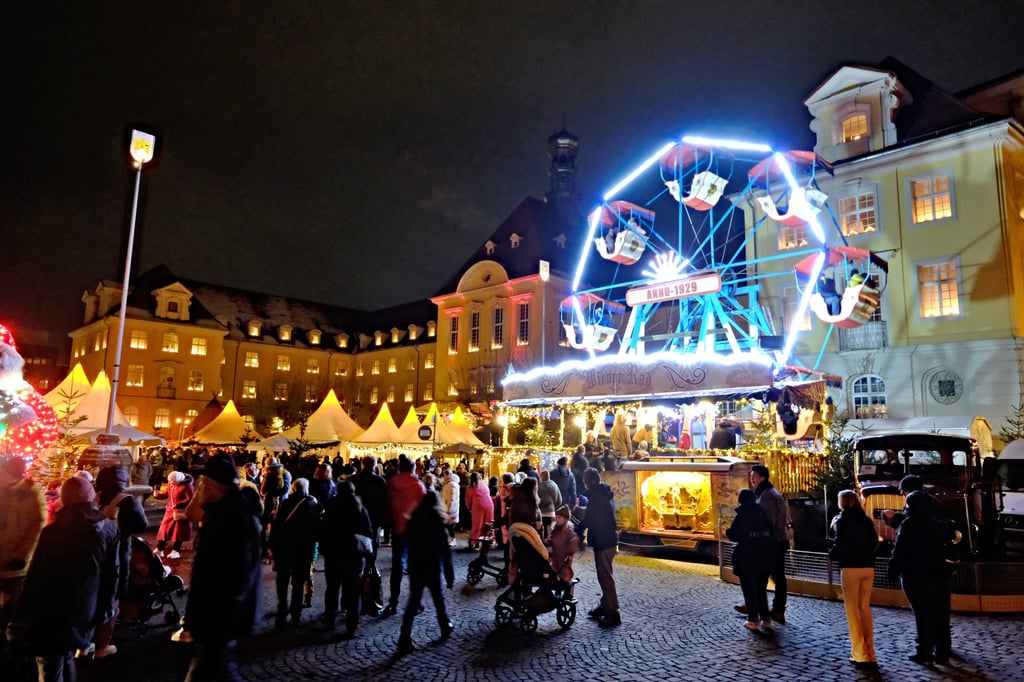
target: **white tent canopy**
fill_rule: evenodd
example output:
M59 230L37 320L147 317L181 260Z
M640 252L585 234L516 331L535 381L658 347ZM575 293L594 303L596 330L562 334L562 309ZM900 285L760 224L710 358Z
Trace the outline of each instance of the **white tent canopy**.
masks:
M104 371L100 371L88 392L72 407L72 418L85 417L86 419L72 429L73 433L80 434L106 428L111 391L111 386ZM58 419L64 419L67 415L67 402L60 399L59 395L54 397L55 403L49 401L52 393L45 396L57 413ZM113 425L133 428L120 409L115 404Z
M115 424L112 430L119 438L119 444L131 446L138 445L165 445L166 441L162 437L147 433L128 425ZM106 427L80 434L78 437L83 440L87 440L91 443L96 444L99 436L107 432Z
M398 443L407 444L417 444L421 445L430 442L422 440L419 436L419 430L421 425L414 407L410 406L409 410L403 422L398 430Z
M383 401L377 416L367 430L363 434L352 440L357 443L398 443L400 438L399 431L392 418L387 403Z
M301 433L301 438L311 443L320 442L348 441L356 439L364 431L343 409L333 389L331 389L319 407L311 414L307 420L305 431ZM299 440L301 430L298 424L284 431L280 435L290 439Z
M220 414L212 421L194 435L192 440L202 444L241 444L243 436L248 430L254 438L262 438L259 434L249 428L235 406L230 399Z
M59 419L64 419L69 412L74 413L78 405L86 396L92 388L81 363L76 363L67 376L52 390L45 394L44 398L50 406L54 408Z

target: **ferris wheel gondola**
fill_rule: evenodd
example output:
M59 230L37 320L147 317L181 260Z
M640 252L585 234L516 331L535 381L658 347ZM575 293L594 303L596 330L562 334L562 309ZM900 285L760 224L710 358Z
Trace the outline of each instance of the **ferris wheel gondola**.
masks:
M592 351L606 351L615 339L618 329L618 323L626 309L624 305L603 299L593 294L579 294L565 298L559 305L561 319L569 345L576 349Z
M593 240L601 258L625 265L632 265L638 261L646 249L646 236L654 227L655 213L638 205L623 201L614 201L595 210L591 217L591 221L596 223L603 234Z

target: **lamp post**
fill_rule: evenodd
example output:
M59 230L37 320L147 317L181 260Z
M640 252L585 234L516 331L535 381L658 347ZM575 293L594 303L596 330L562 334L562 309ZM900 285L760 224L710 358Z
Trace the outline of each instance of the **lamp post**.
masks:
M542 334L541 341L541 367L546 366L546 329L547 325L546 310L546 284L550 276L550 263L544 259L539 262L539 274L541 281L541 330Z

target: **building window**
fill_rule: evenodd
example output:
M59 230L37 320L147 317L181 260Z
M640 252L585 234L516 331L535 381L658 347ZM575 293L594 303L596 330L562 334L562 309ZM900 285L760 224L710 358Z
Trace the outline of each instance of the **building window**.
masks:
M424 362L424 369L431 369L435 367L435 354L432 352L427 352Z
M842 198L839 201L839 220L842 233L846 237L875 232L877 228L876 205L876 198L874 190Z
M310 345L318 346L321 342L321 330L310 330L307 335Z
M207 339L202 337L193 337L191 347L191 355L196 356L207 356Z
M432 320L427 322L427 334L428 338L434 338L436 335L436 322Z
M335 376L344 377L348 375L348 369L347 365L340 365L336 367Z
M286 355L278 355L277 360L276 367L278 371L290 371L291 367L290 356Z
M841 129L841 143L859 140L868 134L868 118L866 114L862 113L857 113L846 117L842 120Z
M316 358L309 358L307 364L307 374L320 374L320 369L319 360Z
M810 315L807 309L804 310L804 314L798 319L796 316L799 306L801 298L800 290L796 287L786 287L783 291L783 300L786 328L787 332L795 329L799 331L807 331L811 329L811 322Z
M126 386L135 387L142 387L144 384L144 365L133 365L129 364L127 369L126 380Z
M364 370L364 366L362 362L358 362L360 363L357 363L356 374L357 377L361 377L364 376L365 371Z
M286 401L288 396L288 384L285 382L276 382L274 389L274 401Z
M397 373L397 357L391 357L388 361L388 373Z
M478 385L475 379L471 379L469 383L469 392L471 396L476 397L478 394Z
M486 389L487 393L492 395L495 393L496 387L495 380L493 372L488 374L486 381Z
M166 332L163 334L162 347L162 352L175 353L179 352L179 340L176 332Z
M318 390L316 386L307 385L305 388L305 403L313 403L317 402L318 394Z
M371 372L372 375L380 375L380 359L376 359L372 361Z
M434 399L433 382L427 382L424 387L423 397L423 401L426 402L432 401Z
M370 403L375 406L378 401L379 397L379 387L375 386L371 388L370 399Z
M250 321L247 326L247 332L250 337L259 337L261 332L261 323L258 321Z
M374 334L374 345L378 347L382 346L383 342L383 338L384 336L382 332L376 331Z
M242 415L243 422L248 432L254 429L255 423L254 417L250 415Z
M449 384L448 396L453 397L458 396L458 391L457 387L453 384Z
M503 347L504 327L504 307L496 307L493 311L493 323L492 344L492 348L496 349Z
M394 385L389 385L387 389L387 397L386 399L388 403L393 403L395 399L395 389Z
M187 426L191 422L199 415L198 410L193 408L186 411L185 417L186 421L185 422Z
M135 406L126 406L123 411L124 416L132 427L138 428L139 424L139 409Z
M413 356L409 356L407 363L407 371L416 371L416 358Z
M282 325L279 329L279 339L282 341L290 341L292 337L292 333L293 327L286 325Z
M400 341L400 335L399 330L396 328L391 330L391 343L396 344Z
M450 318L449 354L453 354L457 353L459 342L459 318L454 316Z
M187 390L191 392L200 392L204 389L203 371L193 369L189 371L189 377Z
M404 402L409 403L414 400L414 384L407 384L405 390Z
M148 332L141 330L133 330L131 334L130 345L128 346L132 349L144 350L148 348Z
M778 250L787 250L804 246L808 243L807 236L806 225L792 227L778 223Z
M517 346L529 345L529 303L520 303L518 307L519 314L518 317L518 329Z
M241 395L242 399L247 399L254 400L257 396L257 384L255 379L247 379L243 380L242 391Z
M960 315L959 287L959 258L951 259L916 265L918 285L919 310L921 318L954 317Z
M470 315L470 330L469 351L474 352L479 350L480 324L480 315L479 311L473 311Z
M881 377L874 375L867 375L859 378L853 382L852 392L855 417L860 419L881 418L886 416L886 405L885 384Z
M244 361L244 366L251 368L259 368L259 357L258 352L254 351L246 351Z
M170 313L175 313L175 314L179 312L179 301L169 301L167 304L167 312Z
M154 428L157 429L170 427L170 412L169 408L158 408L155 413L154 422Z
M920 224L948 219L953 217L953 192L952 175L949 171L930 177L925 177L910 180L910 191L912 203L912 219L914 224Z

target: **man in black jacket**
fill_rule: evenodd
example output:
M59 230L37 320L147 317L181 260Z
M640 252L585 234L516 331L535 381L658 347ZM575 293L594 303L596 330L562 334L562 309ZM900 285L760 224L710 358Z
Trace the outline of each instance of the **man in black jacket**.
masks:
M571 508L575 506L577 497L577 488L575 478L568 468L567 458L564 455L557 460L557 466L550 471L550 480L554 481L558 487L560 492L563 504L567 505Z
M595 563L597 578L602 594L600 605L587 614L592 618L596 618L601 628L621 625L616 587L613 575L613 561L617 551L618 535L613 497L614 493L608 485L601 482L599 473L596 469L590 468L584 472L585 493L588 499L585 518L581 525L586 531L588 544L594 549Z
M386 480L376 473L377 460L373 455L362 458L360 471L350 479L360 500L369 515L372 526L371 538L373 539L374 553L373 557L374 563L379 546L378 539L378 532L383 526L387 518L389 507L388 489Z
M201 474L199 488L186 511L191 521L201 523L183 626L190 632L194 643L193 656L185 682L200 682L206 680L239 680L234 646L238 637L250 634L257 618L257 598L260 575L260 525L256 508L239 491L237 468L228 456L217 455L209 460Z
M311 576L315 545L318 538L323 510L316 498L309 494L309 481L304 478L298 478L293 481L288 497L282 502L271 523L268 538L274 561L274 567L277 574L276 582L278 605L276 624L279 628L283 626L289 613L293 625L299 625L302 607L311 604L312 591ZM288 583L293 584L290 609L288 599ZM303 593L309 580L309 591L304 598Z

